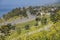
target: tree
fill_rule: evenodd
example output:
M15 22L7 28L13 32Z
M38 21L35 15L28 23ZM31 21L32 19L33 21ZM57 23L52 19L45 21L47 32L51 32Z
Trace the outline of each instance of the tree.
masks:
M26 8L24 6L23 9L22 13L24 17L27 17L26 10Z
M47 19L44 15L41 20L41 23L44 25L48 24L47 23Z
M1 40L5 40L5 37L10 35L10 30L15 30L15 26L11 25L12 24L8 24L6 25L2 25L0 29L0 31L2 35L0 35L1 39Z
M41 20L40 19L38 16L36 19L37 22Z
M9 35L10 31L11 30L15 30L15 26L11 25L12 24L8 24L6 25L2 25L0 29L2 34L3 32L5 35Z
M30 29L30 26L29 25L25 25L25 29L28 30Z
M38 26L38 22L41 20L38 16L35 20L36 20L36 22L35 26Z
M30 6L29 9L30 13L34 15L36 14L36 12L32 6Z
M5 26L7 26L9 30L15 30L15 26L10 24L10 23Z

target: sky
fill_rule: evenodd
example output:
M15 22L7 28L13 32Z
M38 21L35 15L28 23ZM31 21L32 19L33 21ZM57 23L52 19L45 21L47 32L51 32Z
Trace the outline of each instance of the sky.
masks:
M34 6L41 5L50 4L58 2L60 2L60 0L0 0L0 18L3 14L7 13L13 9L17 7L21 7Z

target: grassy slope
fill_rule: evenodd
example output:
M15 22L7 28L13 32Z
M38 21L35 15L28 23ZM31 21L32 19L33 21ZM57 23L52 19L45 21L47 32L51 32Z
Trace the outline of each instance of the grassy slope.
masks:
M6 37L6 40L13 39L11 38L16 38L17 36L25 34L27 31L31 32L32 31L37 30L37 26L34 26L36 22L37 21L33 20L31 21L20 24L17 24L16 26L16 30L11 33L11 35ZM21 28L22 30L21 34L18 34L17 32L17 28ZM24 27L25 25L29 25L30 27L30 29L28 30L25 30ZM42 25L40 25L38 29L42 27Z
M24 34L28 31L30 32L38 29L46 25L40 25L39 23L39 26L34 26L36 23L36 21L34 20L20 24L16 24L16 30L11 33L11 35L6 37L6 40L12 39L18 37L19 35L23 35ZM31 29L27 30L24 29L25 25L29 25L31 27L29 28ZM18 34L17 32L17 28L20 28L22 30L21 34ZM49 17L49 16L47 16L48 18L46 19L50 20ZM48 21L47 25L51 22L49 21Z
M22 29L22 32L21 35L24 34L26 31L24 28L25 25L29 25L30 27L34 28L34 27L31 26L34 26L35 23L37 22L34 20L20 24L16 24L16 30L12 32L9 39L9 36L6 37L7 40L17 37L18 35L20 35L20 34L17 33L17 28L21 28ZM30 31L32 31L32 29ZM36 28L35 28L36 29ZM24 30L23 29L24 29Z
M49 30L51 31L46 31L44 30L38 33L36 33L27 37L28 36L24 36L24 40L26 39L26 40L30 39L28 40L36 40L34 39L41 40L46 40L46 38L50 38L50 40L53 40L53 35L57 36L56 37L55 40L60 40L59 36L60 38L59 34L60 36L59 32L60 34L59 30L60 32L60 22L55 23L57 24L52 25L52 26ZM56 29L56 30L54 28L55 25ZM57 30L58 30L58 34L56 31ZM44 38L44 36L45 36L45 37ZM28 38L25 38L26 37ZM51 39L51 37L52 37L52 38ZM23 38L22 37L22 39L23 39Z

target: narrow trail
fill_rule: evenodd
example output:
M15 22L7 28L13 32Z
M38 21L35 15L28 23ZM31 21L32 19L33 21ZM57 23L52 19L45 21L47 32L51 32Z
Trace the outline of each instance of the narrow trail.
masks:
M32 34L40 32L44 30L46 30L47 31L53 24L54 23L50 24L46 26L44 26L44 27L34 31L23 34L25 35L20 35L16 38L10 39L11 40L16 40L20 38L20 37L32 35Z
M34 20L35 20L36 16L35 15L31 15L31 14L28 10L27 12L28 18L21 18L23 19L18 18L11 22L7 22L7 21L3 23L0 23L0 26L3 25L10 23L14 25L15 24L17 24L27 22Z

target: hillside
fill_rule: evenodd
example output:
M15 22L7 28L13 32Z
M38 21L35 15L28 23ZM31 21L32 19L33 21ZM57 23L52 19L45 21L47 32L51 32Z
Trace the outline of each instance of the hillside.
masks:
M60 33L59 35L60 31L60 6L59 8L56 4L56 6L41 6L37 7L39 6L34 7L30 6L28 8L22 7L24 8L16 8L12 10L6 14L5 13L1 19L0 17L0 23L1 21L0 26L0 40L60 40ZM2 21L3 21L3 22L2 23Z

